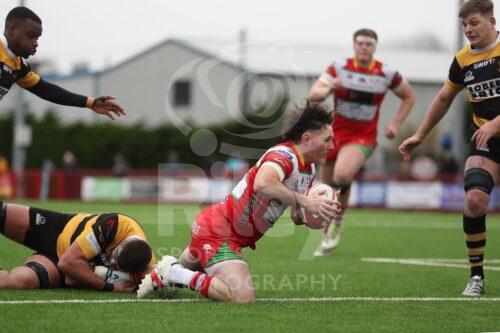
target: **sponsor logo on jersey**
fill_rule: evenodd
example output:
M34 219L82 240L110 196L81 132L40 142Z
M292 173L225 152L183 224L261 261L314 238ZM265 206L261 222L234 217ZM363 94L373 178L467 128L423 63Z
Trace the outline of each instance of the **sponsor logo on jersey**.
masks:
M241 216L237 221L238 226L239 225L243 225L248 221L250 214L256 206L258 201L257 200L257 199L254 194L254 196L252 196L248 203L245 207Z
M205 252L205 253L209 253L213 252L213 249L211 245L207 243L208 244L204 244L203 247L202 247Z
M286 150L282 149L279 149L275 150L275 152L283 155L288 159L291 160L293 160L293 153L292 155L291 151Z
M481 68L486 67L494 63L495 63L495 59L493 58L491 59L490 59L476 63L474 63L473 68L473 69L477 69Z
M195 236L196 235L199 233L200 227L195 221L192 226L192 232Z
M12 74L12 70L13 72L12 68L11 68L8 66L4 64L3 66L3 70L9 73L10 74Z
M94 233L92 232L93 233L89 233L86 238L87 238L88 243L90 244L95 254L99 254L101 253L101 249L98 241Z
M35 222L36 225L42 225L46 223L46 219L41 214L37 213L36 215Z
M500 79L493 79L486 81L469 85L467 86L471 100L475 100L476 99L480 100L494 98L500 96Z
M473 71L467 71L465 74L464 82L469 82L473 80L474 80L474 76L472 72Z
M111 267L111 263L109 259L109 258L106 253L101 253L100 256L101 261L103 265L109 268Z
M486 145L480 148L477 148L477 150L486 152L490 152L490 151L487 144Z

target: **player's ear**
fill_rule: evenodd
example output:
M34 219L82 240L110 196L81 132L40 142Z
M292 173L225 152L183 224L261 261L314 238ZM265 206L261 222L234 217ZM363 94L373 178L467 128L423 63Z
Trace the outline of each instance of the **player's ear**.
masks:
M496 27L496 18L493 16L492 15L489 19L490 24L494 27Z
M15 33L15 25L11 22L5 24L5 34L10 37L13 37Z
M309 131L307 131L302 134L302 143L306 143L310 141L311 139L311 135Z

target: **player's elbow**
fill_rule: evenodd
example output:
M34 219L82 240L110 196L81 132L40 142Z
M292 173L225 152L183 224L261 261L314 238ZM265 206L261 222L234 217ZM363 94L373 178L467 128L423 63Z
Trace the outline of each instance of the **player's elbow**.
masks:
M311 101L315 102L319 102L323 101L326 97L326 96L316 89L312 89L309 93L308 95L308 99Z
M257 177L254 182L253 189L256 193L260 193L264 191L266 187L265 181L264 181L258 177Z
M414 106L416 102L416 98L414 93L412 89L409 89L408 93L407 94L404 99L405 102L411 107L413 107Z
M65 274L69 274L68 273L71 268L70 261L69 261L67 256L63 255L60 259L57 264L57 268L62 272Z

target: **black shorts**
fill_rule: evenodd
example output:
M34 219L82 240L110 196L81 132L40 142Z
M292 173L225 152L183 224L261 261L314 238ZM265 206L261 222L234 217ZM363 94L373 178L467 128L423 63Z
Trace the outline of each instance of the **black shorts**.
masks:
M66 225L76 214L67 214L55 212L47 210L30 207L29 212L29 220L30 225L29 229L26 233L23 244L37 252L36 254L42 255L48 258L56 265L58 261L57 248L57 240Z
M499 164L500 164L500 137L492 137L487 143L487 145L485 149L478 150L475 142L472 142L470 151L468 156L474 156L476 155L483 156ZM478 128L477 126L472 126L473 134Z

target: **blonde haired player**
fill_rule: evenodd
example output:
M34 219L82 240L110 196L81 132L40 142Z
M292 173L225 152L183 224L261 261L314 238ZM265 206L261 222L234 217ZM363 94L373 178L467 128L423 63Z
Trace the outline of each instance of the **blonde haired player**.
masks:
M336 59L332 63L313 85L309 93L309 99L316 101L322 101L332 94L337 112L333 126L334 135L333 140L334 148L330 150L325 164L321 169L321 181L326 184L330 184L335 188L340 190L340 200L344 213L347 207L351 183L354 177L362 167L377 145L377 127L380 108L387 90L391 90L402 101L391 123L385 125L384 132L388 139L393 139L396 135L401 124L408 115L415 101L412 89L406 80L401 76L397 70L373 58L378 40L377 34L372 29L360 29L354 33L353 39L354 45L354 58ZM342 216L324 229L324 238L314 256L324 256L329 254L332 249L338 246L343 221Z

